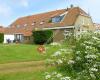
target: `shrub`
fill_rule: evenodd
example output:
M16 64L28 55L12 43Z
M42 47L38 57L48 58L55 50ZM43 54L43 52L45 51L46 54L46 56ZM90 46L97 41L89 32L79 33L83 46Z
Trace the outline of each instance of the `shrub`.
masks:
M50 63L55 65L58 66L57 69L64 72L62 73L65 74L70 77L71 80L100 80L99 76L100 74L100 35L99 33L95 33L89 32L88 33L84 33L80 34L80 37L76 39L76 44L74 45L75 46L70 49L72 50L67 49L69 50L65 49L61 49L61 50L56 52L53 54L53 58L50 59L52 60L49 60ZM68 55L69 53L73 53L73 55L71 59L68 59ZM63 80L67 80L69 79L65 79ZM50 80L52 80L51 78Z
M46 44L53 42L53 32L50 30L44 30L42 31L34 31L33 33L34 43L37 44L41 44L48 43Z
M46 77L45 75L45 80L71 80L71 78L67 76L64 76L60 73L55 72L49 73L47 72L45 73Z
M0 43L3 43L4 39L4 34L2 33L0 33Z
M75 63L73 66L73 69L77 72L77 76L76 79L79 80L99 80L100 71L99 73L100 67L100 38L99 36L100 34L98 35L94 33L93 33L89 32L91 33L86 33L82 34L79 40L77 40L74 50L73 49L74 57L73 59Z

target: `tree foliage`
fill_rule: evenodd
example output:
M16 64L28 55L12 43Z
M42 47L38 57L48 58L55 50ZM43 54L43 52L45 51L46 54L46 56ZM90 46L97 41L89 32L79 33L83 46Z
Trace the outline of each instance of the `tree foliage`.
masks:
M53 40L53 34L52 30L45 30L41 31L34 31L33 34L34 43L37 44L38 44L51 43Z
M2 33L0 33L0 43L3 43L4 39L4 34Z

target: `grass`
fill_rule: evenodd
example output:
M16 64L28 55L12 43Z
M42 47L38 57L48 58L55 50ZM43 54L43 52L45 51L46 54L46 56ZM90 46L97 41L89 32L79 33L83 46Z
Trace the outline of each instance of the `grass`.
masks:
M60 48L59 46L54 47L54 46L47 45L45 46L47 49L45 54L42 54L37 51L38 45L20 45L22 44L14 45L15 44L11 45L4 45L0 44L0 63L14 62L27 61L34 61L45 60L46 58L50 58L48 57Z
M44 65L40 66L39 65L35 67L35 63L34 66L29 64L30 67L31 65L31 69L29 66L29 68L27 67L26 69L24 65L20 65L21 67L20 67L16 65L13 65L9 66L8 64L8 69L12 70L12 72L9 72L6 70L2 72L0 72L0 80L45 80L45 76L44 73L46 72L50 72L56 70L56 68L54 67L48 67ZM18 68L22 69L21 68L22 66L24 68L22 68L24 70L19 70ZM11 66L12 69L10 69ZM16 70L13 69L14 67L15 69ZM3 68L5 68L4 66ZM37 68L38 67L40 68Z
M65 48L66 46L67 45L57 46L45 45L46 49L46 53L44 54L42 54L37 51L38 45L30 45L16 44L18 45L14 44L8 45L0 44L0 80L45 80L44 77L44 72L48 71L50 72L56 70L56 68L46 67L44 63L41 63L41 61L43 61L48 58L49 58L51 54L52 54L61 48ZM40 62L37 62L38 61Z
M44 71L40 71L36 72L38 71L35 71L31 72L19 72L15 73L3 74L0 75L0 80L43 80L43 75L41 75L45 72Z
M38 71L35 70L34 72L34 69L31 71L30 72L26 71L23 72L19 71L21 72L10 73L4 74L0 74L0 80L45 80L45 78L44 73L48 71L49 71L49 72L54 70L56 68L46 68L48 69L43 70L45 69L41 70L36 70Z

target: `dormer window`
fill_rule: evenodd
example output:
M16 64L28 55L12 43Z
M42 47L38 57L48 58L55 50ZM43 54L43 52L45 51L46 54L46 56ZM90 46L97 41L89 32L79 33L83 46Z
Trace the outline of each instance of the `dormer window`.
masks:
M41 25L45 22L43 21L39 23L41 24Z
M30 24L33 26L34 24L35 23Z
M55 23L61 22L61 21L64 17L64 15L59 15L61 16L57 16L52 18L52 22Z
M52 22L55 23L62 21L61 20L60 16L57 16L52 18Z
M34 26L36 22L34 22L30 25Z
M24 24L24 27L28 26L26 25L28 24Z

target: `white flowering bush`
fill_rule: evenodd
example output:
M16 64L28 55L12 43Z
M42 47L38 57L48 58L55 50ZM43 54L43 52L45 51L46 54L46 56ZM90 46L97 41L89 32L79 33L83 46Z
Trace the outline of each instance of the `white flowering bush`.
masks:
M72 55L70 54L72 51L73 50L64 48L62 49L63 48L60 49L53 54L52 53L51 58L46 60L46 63L53 65L58 66L64 65L64 63L67 64L66 61L72 58L70 56Z
M61 44L56 42L54 42L49 45L56 46L61 46Z
M76 70L77 74L76 80L99 80L100 78L99 79L100 71L100 34L95 33L91 33L91 32L89 33L85 33L81 35L80 39L76 40L77 41L73 52L74 54L73 60L76 62L73 64L73 69Z
M52 65L57 66L58 70L60 70L61 73L58 73L54 75L52 73L48 73L46 76L46 80L100 80L100 33L95 33L90 32L86 33L82 33L79 38L76 39L75 45L73 45L74 47L69 48L61 49L57 51L52 55L51 54L51 59L48 60ZM57 77L57 74L61 74L60 77ZM65 75L65 73L67 77L66 78L62 75Z
M45 75L46 75L45 78L47 80L71 80L71 78L66 76L64 76L60 73L54 72L50 73L46 72Z

